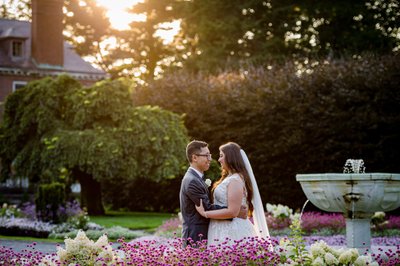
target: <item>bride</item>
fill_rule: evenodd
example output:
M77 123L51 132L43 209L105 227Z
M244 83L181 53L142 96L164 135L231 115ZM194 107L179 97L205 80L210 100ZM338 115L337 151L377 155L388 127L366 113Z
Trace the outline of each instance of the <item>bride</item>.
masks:
M208 231L208 246L215 245L228 239L231 241L239 240L245 237L251 237L255 236L264 237L269 237L264 211L256 181L246 154L239 145L233 142L228 142L220 147L220 154L219 159L222 169L222 173L221 177L213 186L212 190L214 203L223 206L227 206L226 209L213 210L205 211L201 201L200 206L196 206L197 211L204 217L211 219ZM246 205L249 211L248 216L253 218L254 224L248 219L233 218L232 220L226 220L232 217L236 217L238 214L242 205Z

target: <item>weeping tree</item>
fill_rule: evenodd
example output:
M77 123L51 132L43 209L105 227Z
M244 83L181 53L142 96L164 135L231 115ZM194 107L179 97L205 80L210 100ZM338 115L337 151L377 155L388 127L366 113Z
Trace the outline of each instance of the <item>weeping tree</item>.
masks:
M78 180L81 186L82 205L86 206L90 215L104 214L101 191L101 182L107 180L134 180L138 178L147 178L158 181L167 178L174 178L185 162L185 146L188 140L182 117L157 107L133 105L128 82L123 80L105 81L96 84L91 87L83 87L75 80L67 76L61 76L55 79L47 78L29 83L27 86L10 95L6 100L3 120L0 130L0 156L2 160L2 178L27 176L33 182L41 182L44 173L51 173L57 181L68 171L71 179Z

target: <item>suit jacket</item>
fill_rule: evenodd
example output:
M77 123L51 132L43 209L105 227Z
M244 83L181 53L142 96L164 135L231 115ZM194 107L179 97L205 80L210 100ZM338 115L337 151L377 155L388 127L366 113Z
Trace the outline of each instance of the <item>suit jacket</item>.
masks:
M226 208L225 206L214 205L210 203L210 193L207 186L203 180L193 169L189 168L182 180L180 191L180 207L183 219L182 236L183 239L191 238L194 242L194 243L200 240L207 239L209 220L199 214L195 208L195 205L200 205L200 199L202 199L205 210L212 210ZM190 244L188 240L186 244Z

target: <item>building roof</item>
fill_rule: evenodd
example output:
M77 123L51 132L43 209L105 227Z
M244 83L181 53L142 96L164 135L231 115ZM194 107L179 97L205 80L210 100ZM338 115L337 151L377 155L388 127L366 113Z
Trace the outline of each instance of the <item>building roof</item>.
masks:
M39 76L56 75L63 73L67 73L79 79L97 80L106 78L107 74L102 70L96 68L88 62L82 59L74 50L73 46L67 42L64 42L64 66L56 66L37 64L31 55L31 23L28 21L24 21L5 19L0 19L0 73L8 73L19 74L24 73L28 75L34 74ZM25 40L24 51L25 56L22 58L14 61L7 52L6 43L7 39L18 39Z

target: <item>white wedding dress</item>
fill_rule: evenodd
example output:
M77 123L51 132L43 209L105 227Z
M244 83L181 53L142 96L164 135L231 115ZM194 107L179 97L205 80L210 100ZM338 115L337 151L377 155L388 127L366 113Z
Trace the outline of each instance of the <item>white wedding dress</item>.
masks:
M228 237L231 243L235 240L239 240L245 237L251 237L256 236L256 232L253 225L249 219L234 218L231 220L227 220L211 219L210 222L208 232L208 246L212 245L216 245L225 242ZM227 177L218 185L214 191L214 204L222 206L228 206L228 187L229 183L233 180L239 180L243 185L244 193L242 201L242 205L247 205L246 197L247 193L244 182L237 173Z

